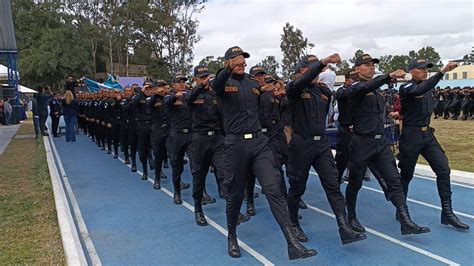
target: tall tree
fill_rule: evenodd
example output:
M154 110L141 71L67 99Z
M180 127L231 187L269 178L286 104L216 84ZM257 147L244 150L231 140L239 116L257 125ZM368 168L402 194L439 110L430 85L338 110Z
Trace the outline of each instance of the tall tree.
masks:
M282 67L282 74L284 79L290 79L293 74L297 64L300 59L309 52L310 49L314 47L313 43L309 42L307 38L303 36L303 32L299 29L294 27L287 22L283 28L283 34L281 34L281 40L280 47L283 54Z
M278 72L280 66L278 62L276 60L274 56L267 56L259 63L257 64L259 65L269 74L273 75L276 79L279 75L278 74Z
M210 73L216 73L220 68L224 67L224 59L223 57L219 57L215 58L214 56L206 56L206 57L202 59L199 63L199 65L207 65Z
M338 69L336 72L337 75L345 75L346 73L351 71L351 67L347 61L348 60L342 60L341 63L340 63L337 65Z

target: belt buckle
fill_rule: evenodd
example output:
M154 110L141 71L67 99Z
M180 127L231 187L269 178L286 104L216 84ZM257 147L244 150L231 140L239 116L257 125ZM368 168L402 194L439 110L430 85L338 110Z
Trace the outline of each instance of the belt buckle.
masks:
M374 139L381 139L382 135L378 134L376 135L375 135Z
M182 129L183 134L184 133L188 133L189 129Z
M269 130L267 128L263 128L262 127L261 132L265 133Z
M319 140L317 141L321 140L321 136L315 136L314 135L313 140Z
M207 134L209 136L213 136L214 135L214 131L208 131Z
M421 131L424 132L428 130L428 128L426 125L425 127L421 127Z
M253 137L254 136L250 133L246 134L244 134L244 139L252 139Z

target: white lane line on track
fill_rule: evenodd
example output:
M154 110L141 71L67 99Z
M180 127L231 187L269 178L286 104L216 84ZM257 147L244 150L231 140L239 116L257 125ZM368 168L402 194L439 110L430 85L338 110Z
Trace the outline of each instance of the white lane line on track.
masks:
M451 181L451 185L453 185L467 188L472 189L474 189L474 186L472 186ZM418 178L432 181L436 182L436 179L434 178L427 177L419 175L414 175L415 178Z
M389 241L396 244L416 252L420 254L424 255L448 265L459 266L460 264L425 250L404 242L384 234L378 231L365 227L365 228L367 232ZM335 215L332 213L328 212L306 203L309 209L330 217L335 219ZM261 189L261 186L258 185L254 185L257 187Z
M274 265L273 263L261 254L252 248L247 244L238 238L239 246L259 261L264 265ZM228 231L216 222L209 217L210 216L205 215L209 225L213 227L223 235L227 238ZM183 204L182 205L193 213L194 213L194 207L187 202L183 200ZM171 198L175 195L170 191L162 186L160 190ZM137 170L136 174L140 176L144 173L138 170ZM124 164L124 159L119 156L119 160ZM146 179L153 184L154 180L150 178ZM130 164L125 166L131 168Z
M89 233L78 204L77 200L68 180L66 173L52 137L51 138L51 134L49 137L53 152L59 166L65 186L71 202L79 229L83 240L89 255L92 265L98 265L98 266L102 265L94 245L92 241Z
M417 204L427 207L439 210L441 210L441 207L428 203L421 201L409 198L407 198L407 201ZM474 219L474 215L458 211L453 211L455 214L466 218L473 219ZM365 186L362 186L362 188L367 189L367 190L383 194L385 193L381 190ZM310 173L316 176L317 176L317 173L313 171L310 171Z

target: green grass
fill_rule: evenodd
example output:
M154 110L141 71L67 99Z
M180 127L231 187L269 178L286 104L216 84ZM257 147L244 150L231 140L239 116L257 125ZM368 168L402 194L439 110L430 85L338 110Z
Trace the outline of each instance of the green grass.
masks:
M469 120L465 121L457 120L432 119L431 125L435 130L435 135L447 155L451 169L474 172L474 139L472 135L474 128L474 120ZM429 164L420 156L418 163L425 164Z
M0 260L0 264L33 264L37 265L54 264L66 264L57 219L51 182L48 169L45 152L42 140L28 139L13 139L4 153L0 157ZM17 134L34 134L32 121L28 120L22 124Z

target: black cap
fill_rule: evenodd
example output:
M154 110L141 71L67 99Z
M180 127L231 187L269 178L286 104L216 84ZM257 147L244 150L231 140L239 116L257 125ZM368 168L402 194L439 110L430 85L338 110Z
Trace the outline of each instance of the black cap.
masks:
M155 82L155 86L156 86L160 87L158 86L164 86L169 84L164 80L158 80Z
M375 58L373 58L368 54L363 54L357 58L355 62L355 66L357 66L371 62L375 63L379 63L379 59Z
M180 74L177 74L173 79L173 83L176 83L182 80L187 81L188 79L184 76Z
M266 72L262 67L257 65L258 66L254 66L250 69L249 73L254 76L258 74L266 74Z
M266 76L265 74L264 81L266 83L271 83L276 81L276 79L272 76L274 75L267 74Z
M229 48L225 53L224 59L227 60L235 57L241 55L243 55L244 58L249 58L250 56L248 53L244 52L241 48L237 46L232 46L234 47Z
M411 70L417 68L431 68L435 65L432 63L431 63L424 59L415 59L409 62L408 70Z
M194 68L194 76L200 78L208 76L210 74L209 71L208 67L205 65L199 65Z

